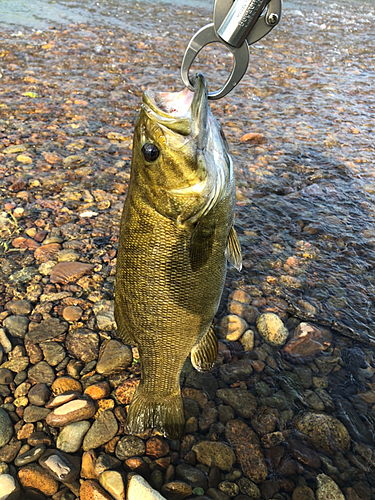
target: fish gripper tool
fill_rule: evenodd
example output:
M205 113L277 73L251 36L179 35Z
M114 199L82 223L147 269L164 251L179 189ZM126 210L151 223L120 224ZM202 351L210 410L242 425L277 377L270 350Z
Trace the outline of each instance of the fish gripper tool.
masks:
M181 68L181 75L184 85L193 91L195 91L189 76L189 71L197 55L206 45L219 42L225 45L233 55L233 65L230 75L222 88L217 91L208 93L208 99L217 100L228 94L242 79L247 69L249 61L249 46L253 44L265 36L278 24L281 17L282 0L215 0L213 22L199 29L189 42L184 55Z

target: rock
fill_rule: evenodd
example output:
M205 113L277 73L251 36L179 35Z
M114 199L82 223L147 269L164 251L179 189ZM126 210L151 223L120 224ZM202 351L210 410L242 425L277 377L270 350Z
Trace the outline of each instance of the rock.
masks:
M319 474L316 479L317 479L316 500L345 500L344 496L337 484L328 476L324 474Z
M73 392L82 393L82 387L81 383L77 380L71 377L67 376L61 376L56 379L53 383L51 387L52 392L55 396L63 394L67 392Z
M116 435L118 428L118 424L116 419L112 411L106 410L99 414L99 415L85 436L83 443L83 450L87 451L90 449L95 449L103 445L112 439Z
M116 447L115 453L117 458L120 460L126 460L132 457L140 457L144 455L146 450L145 444L144 444L143 440L135 436L126 435L121 438Z
M99 329L105 331L109 331L113 329L116 329L116 325L114 315L114 301L106 300L101 300L96 302L93 307L93 311L96 317L97 323Z
M209 488L207 492L207 496L211 499L216 500L230 500L230 498L227 494L222 491L215 488Z
M55 379L55 372L47 362L42 361L31 367L28 371L28 377L30 381L38 383L43 383L48 386L52 384Z
M0 328L0 345L1 345L3 350L5 353L9 353L12 349L12 345L6 334L4 329L2 328Z
M229 388L227 389L219 389L216 393L217 397L223 400L223 402L231 406L238 414L240 416L244 418L250 418L254 415L257 405L257 401L254 395L248 391L241 388L235 388L231 389Z
M256 484L260 483L265 480L268 474L268 470L263 456L258 437L252 429L243 422L239 420L232 420L226 424L226 436L228 441L235 451L238 463L240 463L244 475Z
M70 282L75 282L86 274L89 274L95 267L95 265L77 262L61 262L54 267L51 273L50 278L51 283L57 283L66 284Z
M276 314L272 313L263 313L257 318L256 325L258 330L260 334L269 345L276 346L280 346L284 345L288 337L289 333L287 329L284 325L282 321Z
M239 492L239 488L237 484L233 482L229 481L221 481L218 486L219 490L225 493L231 498L236 497Z
M51 409L55 408L75 399L79 396L79 393L75 392L68 392L60 395L58 395L49 400L45 407Z
M28 315L31 311L31 303L25 300L12 300L6 304L6 309L12 312L12 314L16 315Z
M50 412L50 410L45 408L40 407L31 405L26 407L23 416L24 421L28 423L31 423L40 421L46 419Z
M42 431L38 431L32 433L27 440L27 443L32 446L38 446L42 444L47 446L51 446L52 441L51 437L44 432Z
M4 368L0 368L0 384L3 384L8 385L13 382L14 376L12 372L8 369Z
M95 470L96 458L95 451L93 450L89 450L88 452L84 452L82 456L81 467L81 471L80 475L82 478L89 479L98 479L99 475Z
M29 364L29 360L28 357L24 356L19 356L21 357L15 357L14 359L10 359L2 364L0 368L5 368L10 370L16 373L19 373L23 371L27 368Z
M0 448L8 444L12 437L13 433L13 426L8 414L4 409L0 408ZM3 461L5 461L4 458Z
M113 500L113 498L107 493L105 491L99 484L92 480L87 480L81 484L80 491L80 500Z
M58 318L49 318L39 323L35 323L31 322L29 326L29 332L25 335L25 340L29 341L34 344L37 344L58 338L60 335L64 335L69 325L65 322L61 322Z
M67 321L70 322L74 322L78 321L81 317L83 312L81 308L77 306L69 306L65 307L62 313L63 318Z
M125 490L123 478L119 472L110 470L106 470L100 474L99 478L99 482L102 487L116 500L125 500Z
M116 396L120 402L121 404L128 405L131 403L134 394L136 389L138 386L140 381L137 379L131 378L133 379L127 379L117 387L116 392Z
M0 474L0 500L18 500L21 494L19 485L17 481L8 473L3 473L5 474Z
M90 427L90 422L86 421L78 421L80 422L75 422L68 425L63 428L57 438L56 447L60 450L66 453L74 453L78 451L81 447L83 439L85 435Z
M292 500L315 500L315 496L313 490L312 490L307 486L298 486L293 490Z
M57 342L47 342L45 343L41 343L40 346L44 355L45 359L50 366L57 366L65 357L66 353L63 345Z
M163 496L151 487L144 478L138 475L133 475L130 479L128 483L127 500L166 500L164 496Z
M239 488L241 493L253 499L260 499L261 495L261 493L257 485L245 477L241 477L238 481Z
M230 341L235 341L239 339L245 331L247 327L247 322L240 317L234 314L229 314L231 315L226 316L221 320L219 328L219 335L220 337Z
M250 329L247 329L240 338L239 340L242 345L245 352L248 352L253 350L254 346L254 331Z
M110 340L106 345L101 356L96 366L96 372L105 376L115 372L124 371L132 362L132 353L131 349L127 346L115 340Z
M0 461L4 462L9 463L13 461L17 455L21 447L21 442L17 439L15 437L11 439L9 443L0 448ZM1 432L0 430L0 434L1 436Z
M30 266L27 266L13 273L8 277L8 281L11 283L16 283L20 284L24 283L28 283L38 274L38 270L34 267Z
M230 363L224 364L220 366L220 377L222 381L229 385L241 381L250 376L253 370L250 360L246 358L235 361L231 361Z
M59 486L58 482L45 470L37 464L30 464L18 470L18 477L22 487L27 491L29 489L37 490L45 495L50 497L55 494L58 490Z
M334 454L337 451L348 451L350 447L350 437L344 425L337 418L321 413L321 414L309 412L296 420L295 424L295 428L309 437L316 448L330 455Z
M236 457L232 449L227 445L225 443L212 441L201 441L192 447L192 449L196 454L198 461L210 467L217 466L220 470L229 471L231 470L231 468L236 461Z
M330 346L332 339L332 335L328 329L320 329L308 323L302 322L296 328L292 339L287 343L283 349L283 353L294 362L303 363L314 358L321 352Z
M47 425L54 427L62 427L69 424L91 418L96 413L96 407L93 401L85 395L56 408L47 416L46 421Z
M86 394L90 396L93 400L99 400L105 398L109 396L111 391L109 384L105 381L88 386L83 393Z
M112 470L121 467L122 463L121 461L114 457L105 453L100 453L100 454L95 463L95 472L98 476L103 472L107 470Z
M147 440L146 445L146 455L150 456L151 458L156 459L166 456L169 452L169 447L168 442L164 439L154 436Z
M252 427L256 431L259 436L263 436L274 432L278 423L279 423L280 417L279 413L277 409L265 406L261 406L256 412L251 422Z
M176 474L177 478L182 480L189 484L194 488L202 488L203 492L207 490L208 484L206 476L204 472L198 469L187 464L179 464L176 468Z
M64 454L57 450L47 450L38 460L40 465L55 479L64 483L72 483L77 477L79 473L79 470Z
M28 318L23 316L19 316L15 315L16 316L9 316L3 320L3 324L7 329L10 334L14 337L19 338L24 338L26 334L28 327L29 322Z
M20 455L18 455L14 462L14 464L18 467L20 467L36 461L42 456L46 449L45 445L41 444L25 452Z
M72 330L67 336L66 341L66 346L70 354L74 357L82 361L86 364L98 358L99 348L99 335L90 330L81 328L83 329Z
M271 448L279 445L285 441L283 434L279 431L267 434L265 434L261 439L262 443L265 448Z
M290 453L303 465L309 467L313 469L319 469L321 466L321 461L318 455L315 451L311 449L300 441L295 439L288 439L289 449Z
M183 500L192 494L192 488L187 484L181 481L175 480L164 484L161 489L161 493L169 500Z

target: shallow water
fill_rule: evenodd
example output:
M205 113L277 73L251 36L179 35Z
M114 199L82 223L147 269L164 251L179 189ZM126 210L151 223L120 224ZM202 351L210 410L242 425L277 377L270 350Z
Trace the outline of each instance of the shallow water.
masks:
M236 227L244 254L244 269L240 274L230 269L218 320L226 313L229 293L237 288L248 292L258 310L276 312L287 324L291 333L303 314L321 327L330 326L334 336L331 347L315 361L303 363L303 368L323 383L332 400L316 403L312 396L319 385L298 386L301 366L286 362L258 336L250 360L261 362L246 383L263 405L277 408L285 422L283 431L290 430L292 420L307 408L338 416L348 429L354 443L374 444L374 413L371 395L365 403L358 394L360 388L372 394L374 380L373 351L366 336L375 339L375 244L374 121L375 103L374 32L375 6L371 3L328 2L286 3L281 23L270 35L252 47L249 68L245 78L228 97L211 105L215 114L222 121L235 163L237 183ZM210 18L210 9L141 2L129 8L130 2L0 2L3 11L0 56L1 144L29 142L34 146L26 151L34 163L23 165L3 154L1 166L6 188L1 191L2 200L25 208L24 223L56 217L56 226L76 225L64 230L88 239L86 258L101 262L116 245L118 224L128 179L131 136L143 89L181 90L179 71L182 55L190 36ZM195 68L204 72L212 89L222 85L232 60L222 49L212 45L200 55ZM96 207L98 217L87 221L79 215L95 203L87 193L94 186L108 193L109 206ZM324 469L344 488L357 486L357 480L341 471L338 453L333 460L340 474L327 464ZM370 366L367 370L344 360L343 350L354 345L362 349ZM107 265L104 261L102 292L105 298L113 299L113 265ZM362 482L375 485L372 469L363 471L351 451L346 457ZM75 154L86 158L82 170L64 168L60 159ZM210 385L220 387L211 375L198 383L190 373L184 375L187 386L205 389ZM7 190L20 177L33 188L20 196ZM34 265L32 259L9 252L10 267ZM23 283L9 292L20 299L30 293ZM248 132L261 134L254 143L241 142L241 137ZM227 362L241 356L231 344ZM278 468L272 469L271 478L283 476ZM303 477L310 486L314 481L305 470ZM105 249L96 250L92 238ZM245 383L234 378L227 383ZM4 262L2 272L10 275ZM218 384L226 384L224 375ZM357 335L359 343L351 341Z

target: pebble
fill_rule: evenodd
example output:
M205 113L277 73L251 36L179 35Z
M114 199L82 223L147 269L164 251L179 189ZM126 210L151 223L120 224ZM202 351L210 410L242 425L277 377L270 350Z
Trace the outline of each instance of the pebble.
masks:
M57 492L59 487L59 483L45 470L41 466L37 464L30 464L21 468L18 472L18 478L21 484L24 489L28 489L28 488L36 490L49 497L53 495Z
M17 315L26 315L30 314L31 310L31 305L29 301L23 300L12 300L6 304L6 309L12 312L12 314Z
M127 500L166 500L164 496L163 496L151 487L144 478L138 475L133 475L130 479L128 483L127 496Z
M67 483L72 483L77 477L79 473L79 470L64 454L57 450L47 450L38 460L40 465L55 479L62 482Z
M66 307L65 307L62 313L63 318L67 321L70 322L74 322L78 321L81 317L83 313L82 309L80 307L76 306L68 306Z
M37 422L46 419L49 414L50 414L50 410L42 407L36 406L31 405L26 407L24 413L23 418L25 422L30 423Z
M89 421L82 420L84 421L75 422L67 425L62 429L57 438L56 447L60 450L66 453L74 453L78 451L81 447L82 443L84 437L91 425Z
M86 364L98 358L99 350L99 335L96 333L88 329L80 328L81 329L74 330L69 333L66 338L66 346L69 353L74 357L80 360Z
M42 350L45 359L47 363L51 366L56 366L65 358L66 354L65 350L62 344L57 342L53 342L40 343L40 347Z
M12 372L8 369L4 368L0 368L0 384L3 384L8 385L13 382L14 376Z
M108 397L110 394L110 387L108 383L109 382L103 381L89 386L85 388L84 394L86 394L90 396L93 400L99 400Z
M332 339L332 335L330 331L326 329L320 329L315 326L305 322L301 322L296 328L292 339L284 346L283 351L293 362L303 363L313 359L321 352L325 350L330 346Z
M42 431L39 431L32 433L27 440L27 443L32 446L38 446L39 444L43 444L47 446L51 445L52 441L51 437L44 432Z
M82 387L81 383L77 380L71 377L67 376L61 376L56 379L51 386L52 391L55 396L63 394L70 391L73 392L82 393Z
M0 328L0 345L1 345L3 350L5 353L9 353L12 349L12 345L6 334L4 329L2 328Z
M199 462L204 464L210 467L217 466L221 470L226 471L230 471L232 466L236 462L236 458L235 454L231 448L226 444L221 442L209 441L200 441L199 443L195 444L192 448L196 455Z
M175 480L164 484L161 489L161 493L166 496L167 500L183 500L192 494L192 490L191 486L186 483L182 481Z
M117 458L124 461L132 457L140 457L145 454L146 448L143 440L135 436L126 435L121 438L116 447L115 453Z
M252 365L249 359L245 358L235 361L231 361L230 363L224 364L220 366L220 379L228 385L244 380L251 375L253 370Z
M18 483L9 473L0 474L0 500L18 500L20 497L21 491Z
M116 396L120 403L124 405L129 405L131 402L136 389L138 387L139 383L139 379L131 378L133 379L127 379L117 387L116 392Z
M227 404L233 408L238 414L240 416L244 418L250 418L254 415L257 405L257 401L254 395L248 391L241 388L234 388L232 389L228 388L226 389L220 389L216 392L216 396L221 399Z
M18 338L24 338L28 329L29 321L27 317L15 315L13 316L9 316L3 320L3 325L12 336Z
M191 466L187 464L179 464L176 468L176 474L177 478L182 480L189 484L194 488L200 488L203 490L202 495L207 490L208 486L208 482L205 474L203 471Z
M169 451L169 445L167 441L165 439L154 436L156 437L152 437L146 441L146 455L147 455L155 459L157 459L165 456L168 455Z
M315 500L315 496L313 490L307 486L297 486L294 490L292 496L292 500Z
M284 325L281 319L276 314L272 313L263 313L257 318L256 325L258 330L260 334L269 345L276 346L281 346L285 344L289 335L288 329Z
M121 343L116 340L110 340L106 345L102 353L96 366L96 372L105 376L115 372L124 371L132 362L132 353L131 349L127 346Z
M54 427L63 427L71 423L89 419L95 414L96 410L95 404L91 398L84 396L64 404L56 408L47 416L46 421L47 425Z
M350 448L350 437L344 425L335 417L321 413L308 412L298 419L295 423L295 428L309 437L316 448L325 452L330 455L342 450L348 451Z
M337 484L328 476L324 474L319 474L316 479L317 479L316 500L345 500L344 496Z
M2 364L0 368L5 368L10 370L16 373L19 373L23 371L28 367L29 363L29 358L25 356L21 356L13 359L10 359Z
M84 452L82 456L80 477L87 479L98 479L99 474L95 471L96 457L95 451L93 450L89 450L88 452Z
M69 282L74 282L76 281L86 274L89 274L95 267L95 265L78 262L63 262L56 264L51 273L50 278L51 283L55 283L66 284Z
M245 352L248 352L253 350L254 346L254 331L250 329L247 329L240 338L239 340L242 345Z
M100 474L99 478L99 482L102 487L116 500L125 500L125 490L123 478L119 472L110 470L106 470Z
M79 393L75 392L67 392L56 396L49 400L47 404L46 403L46 408L55 408L60 406L65 403L66 403L75 399L79 396Z
M99 329L105 331L109 331L117 328L114 315L114 300L100 300L95 303L93 307L93 311L95 315L97 323Z
M37 383L32 387L28 393L28 397L30 404L37 406L42 406L46 404L50 397L51 392L50 391L47 386L43 383Z
M0 448L8 444L12 437L13 433L13 426L8 414L4 409L0 408ZM7 461L5 460L3 459L3 461Z
M231 498L236 497L239 492L239 488L237 484L233 482L229 481L221 481L223 482L219 483L218 487L221 491L225 493Z
M43 383L49 386L52 384L55 379L55 373L52 367L45 361L41 361L36 364L28 370L28 377L31 382L39 383Z
M100 454L96 460L94 469L96 474L99 476L101 473L107 470L112 470L121 467L122 463L122 462L113 456L105 453L100 453Z
M234 314L229 315L224 317L221 321L219 327L219 335L220 337L230 341L235 341L240 338L247 328L247 324L245 320L238 316Z
M84 481L81 485L79 493L80 497L80 500L113 500L113 497L108 494L98 483L94 481L89 479L89 480Z
M97 448L103 445L112 439L116 434L118 430L118 423L112 411L106 410L99 414L99 415L85 436L82 447L84 451Z
M255 483L258 484L265 480L268 474L268 469L264 459L257 434L248 426L243 422L239 420L232 420L226 424L226 436L228 441L235 451L238 463L240 463L243 472L245 476Z
M248 496L253 499L260 499L261 495L261 493L257 485L256 484L245 477L241 477L238 481L239 488L241 493Z
M19 467L37 461L40 457L45 451L46 449L45 445L41 444L17 456L16 460L15 458L14 464Z
M58 318L49 318L44 320L39 323L35 323L31 322L29 326L29 330L24 339L33 343L33 344L37 344L58 338L60 335L64 335L69 325L65 322L61 322Z

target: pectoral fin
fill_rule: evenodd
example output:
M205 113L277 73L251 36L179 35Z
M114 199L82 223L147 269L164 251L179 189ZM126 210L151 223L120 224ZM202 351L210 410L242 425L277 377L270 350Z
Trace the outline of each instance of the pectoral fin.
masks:
M236 232L232 226L229 233L227 243L225 254L229 262L239 271L242 269L242 258L240 244Z
M194 346L191 352L191 361L196 370L203 372L209 371L213 367L217 357L218 351L218 343L213 323L207 331L197 345Z
M212 253L212 249L214 241L215 229L215 223L207 219L201 219L196 224L190 240L189 254L191 267L193 271L199 270L208 260Z

